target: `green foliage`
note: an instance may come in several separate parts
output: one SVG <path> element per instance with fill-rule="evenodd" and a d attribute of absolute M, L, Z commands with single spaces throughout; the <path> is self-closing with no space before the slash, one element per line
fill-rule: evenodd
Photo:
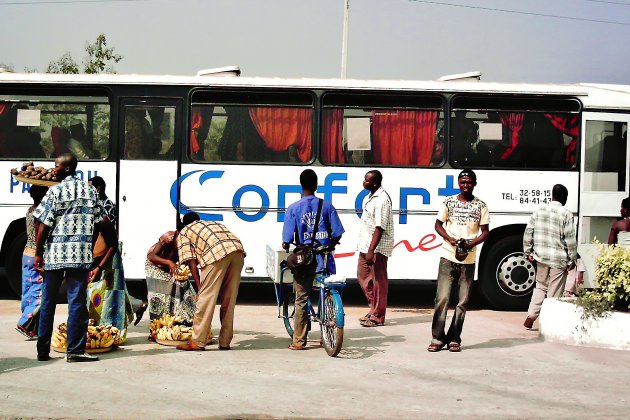
<path fill-rule="evenodd" d="M 607 246 L 599 244 L 600 252 L 596 260 L 596 276 L 597 290 L 608 303 L 616 310 L 630 310 L 630 248 L 614 246 Z"/>
<path fill-rule="evenodd" d="M 580 329 L 585 333 L 590 323 L 598 319 L 607 317 L 612 310 L 619 310 L 626 311 L 630 309 L 630 248 L 605 245 L 595 241 L 600 251 L 596 259 L 596 288 L 590 291 L 584 291 L 579 294 L 576 304 L 581 307 L 583 311 L 581 316 L 582 324 Z"/>
<path fill-rule="evenodd" d="M 66 52 L 57 60 L 52 61 L 47 65 L 46 73 L 79 74 L 79 69 L 78 65 L 71 56 L 70 52 Z"/>
<path fill-rule="evenodd" d="M 51 61 L 48 65 L 46 72 L 51 73 L 76 74 L 83 73 L 93 74 L 100 73 L 116 73 L 112 65 L 122 60 L 122 56 L 114 53 L 114 47 L 108 48 L 105 34 L 101 34 L 97 36 L 95 43 L 86 43 L 85 50 L 87 55 L 84 61 L 82 70 L 78 63 L 74 60 L 69 52 L 64 53 L 59 59 Z"/>
<path fill-rule="evenodd" d="M 14 71 L 14 69 L 12 65 L 6 63 L 0 62 L 0 69 L 3 69 L 7 71 Z"/>
<path fill-rule="evenodd" d="M 608 317 L 612 308 L 610 304 L 598 290 L 588 291 L 582 290 L 578 295 L 576 304 L 582 308 L 581 321 L 579 328 L 583 333 L 586 333 L 591 323 L 599 319 Z"/>
<path fill-rule="evenodd" d="M 84 72 L 89 74 L 104 73 L 115 73 L 113 67 L 109 64 L 110 62 L 117 63 L 122 60 L 122 56 L 114 53 L 114 48 L 108 48 L 105 34 L 99 34 L 94 44 L 86 44 L 86 52 L 88 55 L 84 64 Z"/>

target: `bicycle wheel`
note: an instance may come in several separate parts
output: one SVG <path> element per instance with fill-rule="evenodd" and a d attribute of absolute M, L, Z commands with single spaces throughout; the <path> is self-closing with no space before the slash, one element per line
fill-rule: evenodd
<path fill-rule="evenodd" d="M 334 357 L 340 352 L 343 342 L 343 327 L 339 327 L 338 324 L 343 325 L 343 319 L 338 320 L 338 315 L 343 317 L 343 307 L 340 296 L 327 290 L 323 306 L 324 316 L 324 320 L 322 323 L 322 332 L 324 348 L 329 356 Z"/>
<path fill-rule="evenodd" d="M 295 312 L 295 294 L 291 285 L 290 285 L 285 288 L 283 295 L 282 308 L 282 313 L 284 325 L 286 330 L 290 337 L 293 337 L 294 332 L 292 322 Z"/>

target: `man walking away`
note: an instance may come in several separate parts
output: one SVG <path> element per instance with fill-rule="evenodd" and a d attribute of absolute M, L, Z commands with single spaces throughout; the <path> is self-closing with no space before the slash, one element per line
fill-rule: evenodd
<path fill-rule="evenodd" d="M 116 238 L 113 226 L 99 203 L 96 189 L 76 176 L 77 159 L 72 154 L 64 154 L 56 159 L 54 172 L 61 183 L 51 187 L 34 213 L 34 217 L 41 222 L 36 235 L 36 245 L 35 268 L 44 273 L 43 291 L 39 325 L 39 335 L 37 343 L 38 361 L 50 360 L 49 356 L 57 295 L 60 286 L 65 277 L 67 288 L 68 310 L 68 333 L 67 362 L 97 361 L 98 357 L 85 354 L 86 339 L 88 323 L 87 294 L 88 273 L 93 261 L 93 242 L 100 230 L 108 246 L 116 246 Z"/>
<path fill-rule="evenodd" d="M 447 197 L 438 213 L 435 228 L 436 232 L 444 239 L 439 266 L 437 290 L 432 326 L 432 340 L 428 348 L 429 353 L 440 351 L 447 342 L 450 352 L 461 352 L 461 335 L 474 276 L 476 257 L 476 246 L 480 244 L 487 238 L 489 231 L 489 215 L 487 204 L 472 194 L 477 183 L 476 173 L 469 169 L 464 169 L 458 176 L 459 194 Z M 454 286 L 458 289 L 458 302 L 448 332 L 444 332 L 451 290 Z"/>
<path fill-rule="evenodd" d="M 369 311 L 365 316 L 358 319 L 363 327 L 375 327 L 384 325 L 387 305 L 388 282 L 387 267 L 388 259 L 392 254 L 394 238 L 394 227 L 392 209 L 392 203 L 388 193 L 382 187 L 382 173 L 376 169 L 365 173 L 363 185 L 370 193 L 363 207 L 358 244 L 359 255 L 357 269 L 357 275 L 358 281 L 368 301 Z"/>
<path fill-rule="evenodd" d="M 531 261 L 537 261 L 536 280 L 536 286 L 532 295 L 527 317 L 523 324 L 526 328 L 531 329 L 535 320 L 538 318 L 543 301 L 547 297 L 562 297 L 568 272 L 574 268 L 577 258 L 577 248 L 576 235 L 573 214 L 565 206 L 568 195 L 566 187 L 560 184 L 555 184 L 552 190 L 552 202 L 543 206 L 533 213 L 525 230 L 523 245 L 525 256 Z"/>
<path fill-rule="evenodd" d="M 187 213 L 183 221 L 187 226 L 182 229 L 177 238 L 177 245 L 180 262 L 187 262 L 198 289 L 196 310 L 193 319 L 193 332 L 191 340 L 186 344 L 176 347 L 180 350 L 191 351 L 204 350 L 210 334 L 213 315 L 219 293 L 222 295 L 220 314 L 221 328 L 219 336 L 219 350 L 230 350 L 230 345 L 233 335 L 234 310 L 241 278 L 241 273 L 244 263 L 245 253 L 241 241 L 223 225 L 215 222 L 198 220 L 187 224 L 194 213 Z"/>
<path fill-rule="evenodd" d="M 310 169 L 305 169 L 300 176 L 300 182 L 302 189 L 302 198 L 297 202 L 292 204 L 287 208 L 282 232 L 283 248 L 288 251 L 291 242 L 298 244 L 306 244 L 313 243 L 317 246 L 326 246 L 333 250 L 340 239 L 344 230 L 336 210 L 330 202 L 325 202 L 314 195 L 317 188 L 318 180 L 316 173 Z M 315 274 L 322 271 L 325 263 L 331 275 L 336 272 L 332 253 L 330 253 L 326 262 L 321 255 L 317 255 L 317 266 L 314 272 L 308 272 L 302 277 L 294 275 L 295 302 L 294 329 L 293 339 L 289 349 L 294 350 L 303 350 L 307 344 L 308 322 L 307 304 L 309 295 L 313 285 Z M 315 226 L 318 211 L 321 203 L 321 207 L 319 225 Z"/>

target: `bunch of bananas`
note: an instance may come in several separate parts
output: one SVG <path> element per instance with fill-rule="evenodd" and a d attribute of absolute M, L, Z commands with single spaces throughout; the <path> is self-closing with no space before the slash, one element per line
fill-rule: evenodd
<path fill-rule="evenodd" d="M 156 338 L 161 340 L 182 341 L 187 341 L 191 339 L 192 335 L 192 327 L 183 326 L 179 325 L 176 325 L 171 328 L 164 326 L 159 329 L 156 334 Z"/>
<path fill-rule="evenodd" d="M 162 340 L 185 341 L 189 340 L 192 336 L 192 327 L 185 325 L 182 318 L 178 316 L 174 317 L 165 313 L 160 319 L 152 320 L 149 326 L 150 333 L 152 337 Z"/>
<path fill-rule="evenodd" d="M 181 264 L 173 274 L 173 276 L 174 280 L 181 281 L 185 281 L 189 279 L 191 273 L 190 269 L 187 264 Z"/>
<path fill-rule="evenodd" d="M 121 344 L 123 338 L 118 328 L 110 325 L 106 326 L 100 326 L 88 325 L 86 349 L 108 348 L 112 346 Z M 66 323 L 62 323 L 54 330 L 51 343 L 53 347 L 60 348 L 67 348 L 67 327 Z"/>

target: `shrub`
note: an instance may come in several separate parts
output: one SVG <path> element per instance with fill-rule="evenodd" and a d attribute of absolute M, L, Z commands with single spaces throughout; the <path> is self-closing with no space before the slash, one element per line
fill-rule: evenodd
<path fill-rule="evenodd" d="M 609 303 L 611 309 L 626 311 L 630 310 L 630 248 L 603 245 L 599 244 L 600 251 L 596 261 L 596 281 L 597 287 L 594 292 L 601 294 L 602 299 Z"/>

